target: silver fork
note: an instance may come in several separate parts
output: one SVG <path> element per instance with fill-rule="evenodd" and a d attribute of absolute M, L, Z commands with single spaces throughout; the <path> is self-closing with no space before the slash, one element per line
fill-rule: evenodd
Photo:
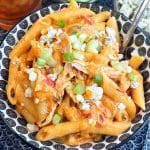
<path fill-rule="evenodd" d="M 147 7 L 149 2 L 150 2 L 150 0 L 143 0 L 142 3 L 141 3 L 139 8 L 133 21 L 126 35 L 123 40 L 123 44 L 121 50 L 120 48 L 120 53 L 123 53 L 129 42 L 131 38 L 132 37 L 135 30 L 144 12 Z"/>

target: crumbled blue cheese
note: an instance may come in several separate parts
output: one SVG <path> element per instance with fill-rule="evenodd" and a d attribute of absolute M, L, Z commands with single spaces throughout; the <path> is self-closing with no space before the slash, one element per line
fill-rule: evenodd
<path fill-rule="evenodd" d="M 28 98 L 31 98 L 32 96 L 32 89 L 29 87 L 26 89 L 25 90 L 24 96 Z"/>
<path fill-rule="evenodd" d="M 97 38 L 101 37 L 101 36 L 105 35 L 105 31 L 102 31 L 98 32 L 100 31 L 95 31 L 95 34 Z"/>
<path fill-rule="evenodd" d="M 131 81 L 131 85 L 130 83 L 131 88 L 135 88 L 139 87 L 139 82 L 133 81 Z"/>
<path fill-rule="evenodd" d="M 57 29 L 52 28 L 54 27 L 49 27 L 47 37 L 51 39 L 55 37 L 57 33 Z"/>
<path fill-rule="evenodd" d="M 84 101 L 83 103 L 82 101 L 81 109 L 84 110 L 90 110 L 90 103 L 88 101 Z"/>
<path fill-rule="evenodd" d="M 84 101 L 84 97 L 81 95 L 76 95 L 76 97 L 77 101 L 83 103 Z"/>
<path fill-rule="evenodd" d="M 56 36 L 58 36 L 63 33 L 62 29 L 59 28 L 57 31 Z"/>
<path fill-rule="evenodd" d="M 27 126 L 27 130 L 30 132 L 35 132 L 39 130 L 39 127 L 37 125 L 28 123 Z"/>
<path fill-rule="evenodd" d="M 122 111 L 123 111 L 127 108 L 126 107 L 123 103 L 119 103 L 118 105 L 118 109 Z"/>
<path fill-rule="evenodd" d="M 55 81 L 57 78 L 57 74 L 53 73 L 55 74 L 48 74 L 48 77 L 53 81 Z"/>
<path fill-rule="evenodd" d="M 99 100 L 95 100 L 92 102 L 96 104 L 96 106 L 100 106 L 101 105 L 101 101 Z"/>
<path fill-rule="evenodd" d="M 46 35 L 42 35 L 40 38 L 40 42 L 44 44 L 49 40 L 47 36 Z"/>
<path fill-rule="evenodd" d="M 108 36 L 106 38 L 106 42 L 105 40 L 106 44 L 111 44 L 116 42 L 116 34 L 115 30 L 109 27 L 106 27 L 106 32 Z"/>
<path fill-rule="evenodd" d="M 49 46 L 51 43 L 51 47 L 52 46 L 51 42 L 53 38 L 56 38 L 54 37 L 58 36 L 64 32 L 60 29 L 56 29 L 52 27 L 50 27 L 49 26 L 47 35 L 42 35 L 40 38 L 40 42 L 44 44 L 47 43 Z M 60 43 L 60 40 L 59 40 L 55 42 L 58 43 L 56 44 Z"/>
<path fill-rule="evenodd" d="M 30 68 L 32 69 L 26 69 L 26 73 L 30 74 L 29 75 L 29 80 L 32 81 L 36 81 L 37 77 L 37 73 L 34 72 L 34 68 Z"/>
<path fill-rule="evenodd" d="M 103 88 L 97 86 L 97 84 L 93 84 L 93 85 L 86 87 L 86 91 L 87 90 L 91 91 L 92 94 L 90 98 L 88 98 L 93 100 L 98 101 L 102 98 L 103 94 Z"/>

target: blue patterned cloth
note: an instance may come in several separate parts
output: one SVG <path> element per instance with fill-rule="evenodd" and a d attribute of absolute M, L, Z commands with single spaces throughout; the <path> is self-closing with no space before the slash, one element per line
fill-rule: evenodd
<path fill-rule="evenodd" d="M 122 145 L 114 149 L 117 150 L 150 150 L 150 119 L 146 121 L 143 127 L 139 130 L 131 137 L 130 137 L 128 141 L 123 143 Z M 0 119 L 0 150 L 32 150 L 36 149 L 29 145 L 21 139 L 15 134 L 10 131 L 10 130 L 5 124 L 2 119 L 1 117 Z M 106 6 L 111 8 L 113 7 L 112 2 L 112 0 L 99 0 L 98 3 L 103 6 Z M 7 32 L 1 29 L 0 30 L 0 42 L 2 41 L 5 36 Z M 50 4 L 51 2 L 51 0 L 43 0 L 42 8 Z"/>

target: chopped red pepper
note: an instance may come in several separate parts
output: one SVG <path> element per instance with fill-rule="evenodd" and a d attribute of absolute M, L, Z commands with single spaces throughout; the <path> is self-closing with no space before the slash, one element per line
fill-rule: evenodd
<path fill-rule="evenodd" d="M 46 76 L 46 80 L 45 80 L 47 84 L 48 85 L 53 88 L 55 87 L 55 81 L 52 81 L 46 74 L 45 78 Z"/>
<path fill-rule="evenodd" d="M 91 118 L 91 117 L 92 113 L 91 115 L 91 110 L 82 110 L 82 112 L 85 118 Z"/>
<path fill-rule="evenodd" d="M 81 19 L 85 21 L 85 23 L 87 23 L 91 25 L 95 24 L 94 23 L 94 21 L 90 16 L 84 15 L 83 16 L 82 14 Z"/>
<path fill-rule="evenodd" d="M 118 89 L 117 90 L 123 94 L 126 94 L 126 90 Z"/>
<path fill-rule="evenodd" d="M 100 125 L 103 125 L 105 121 L 106 118 L 105 117 L 103 113 L 99 115 L 98 122 L 96 122 Z"/>

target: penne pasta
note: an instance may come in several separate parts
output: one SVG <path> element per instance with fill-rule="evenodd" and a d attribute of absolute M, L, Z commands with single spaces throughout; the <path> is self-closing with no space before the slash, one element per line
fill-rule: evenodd
<path fill-rule="evenodd" d="M 122 93 L 120 89 L 115 82 L 114 82 L 110 79 L 104 74 L 103 75 L 103 81 L 102 86 L 104 90 L 104 93 L 115 101 L 117 102 L 121 102 L 121 103 L 125 104 L 127 111 L 131 118 L 132 120 L 135 116 L 136 112 L 136 107 L 132 99 L 129 99 L 126 93 Z"/>
<path fill-rule="evenodd" d="M 78 121 L 72 122 L 67 122 L 61 123 L 57 125 L 51 125 L 44 127 L 37 133 L 36 138 L 37 140 L 44 141 L 60 137 L 70 134 L 79 132 L 85 130 L 87 130 L 85 129 L 89 126 L 88 125 L 86 120 L 82 120 Z"/>
<path fill-rule="evenodd" d="M 140 56 L 132 56 L 130 60 L 129 61 L 130 66 L 135 69 L 138 69 L 140 65 L 141 65 L 144 60 L 144 57 Z"/>
<path fill-rule="evenodd" d="M 91 133 L 97 134 L 108 135 L 117 136 L 122 133 L 130 127 L 131 123 L 132 122 L 110 122 L 106 125 L 101 127 L 92 127 L 88 129 L 88 132 Z"/>
<path fill-rule="evenodd" d="M 99 13 L 93 16 L 92 18 L 93 18 L 95 22 L 100 22 L 98 23 L 106 21 L 108 18 L 109 20 L 109 18 L 111 14 L 112 13 L 108 11 L 104 11 L 104 12 Z"/>
<path fill-rule="evenodd" d="M 106 24 L 106 26 L 111 28 L 115 30 L 117 42 L 119 43 L 120 46 L 121 42 L 119 32 L 119 31 L 116 19 L 114 18 L 116 17 L 110 17 Z"/>
<path fill-rule="evenodd" d="M 143 81 L 143 77 L 142 76 L 138 71 L 134 70 L 133 69 L 133 73 L 136 74 L 138 79 L 137 80 L 138 84 L 139 84 L 137 88 L 131 88 L 131 96 L 133 100 L 138 106 L 144 110 L 145 110 L 145 103 L 144 96 Z"/>

